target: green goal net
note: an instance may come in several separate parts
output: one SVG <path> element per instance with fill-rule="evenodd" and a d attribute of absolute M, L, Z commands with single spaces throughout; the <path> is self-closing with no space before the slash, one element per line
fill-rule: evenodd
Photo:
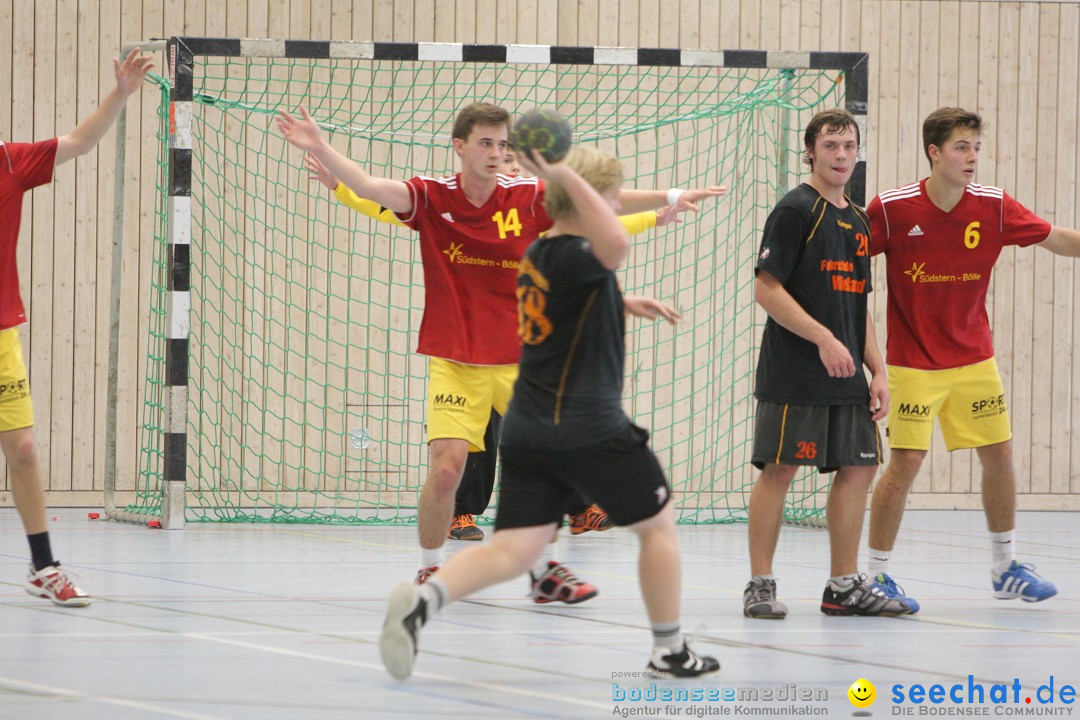
<path fill-rule="evenodd" d="M 417 496 L 427 472 L 424 433 L 426 359 L 414 352 L 423 306 L 421 256 L 411 229 L 372 220 L 340 204 L 304 170 L 302 154 L 286 145 L 273 122 L 277 111 L 306 105 L 337 148 L 378 176 L 403 179 L 456 173 L 449 135 L 457 110 L 474 100 L 498 103 L 515 114 L 536 106 L 553 107 L 571 120 L 579 144 L 597 145 L 622 159 L 628 188 L 731 186 L 728 197 L 703 203 L 702 212 L 637 236 L 620 279 L 625 290 L 674 302 L 684 315 L 678 326 L 629 320 L 625 403 L 630 416 L 653 433 L 651 443 L 670 477 L 682 523 L 742 520 L 755 473 L 748 464 L 753 430 L 753 378 L 763 319 L 753 300 L 753 269 L 764 219 L 774 202 L 803 177 L 801 130 L 816 110 L 846 105 L 843 69 L 436 61 L 332 57 L 317 58 L 198 55 L 192 65 L 190 220 L 190 319 L 186 400 L 186 520 L 343 523 L 414 521 Z M 150 517 L 161 513 L 164 464 L 170 257 L 169 145 L 175 116 L 169 80 L 162 79 L 158 215 L 152 303 L 134 504 L 123 510 Z M 804 473 L 792 487 L 788 520 L 820 517 L 826 488 L 814 473 Z"/>

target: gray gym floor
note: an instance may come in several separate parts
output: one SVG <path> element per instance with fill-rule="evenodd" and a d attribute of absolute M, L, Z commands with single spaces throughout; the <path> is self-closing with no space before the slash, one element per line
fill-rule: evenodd
<path fill-rule="evenodd" d="M 909 511 L 893 558 L 894 576 L 923 605 L 919 615 L 899 619 L 826 617 L 817 610 L 828 566 L 827 535 L 821 530 L 785 527 L 775 563 L 780 596 L 791 608 L 786 621 L 747 620 L 741 616 L 741 591 L 748 578 L 745 525 L 680 527 L 684 576 L 683 624 L 698 649 L 721 659 L 722 672 L 703 680 L 679 683 L 632 676 L 644 668 L 651 642 L 637 588 L 635 538 L 624 529 L 561 538 L 557 557 L 601 589 L 598 598 L 575 607 L 533 604 L 525 597 L 527 582 L 520 578 L 452 606 L 424 629 L 415 674 L 408 683 L 393 682 L 381 667 L 376 647 L 389 586 L 416 573 L 414 527 L 191 525 L 184 531 L 165 531 L 87 518 L 87 510 L 54 510 L 51 530 L 56 554 L 96 599 L 88 609 L 64 609 L 27 595 L 22 588 L 27 566 L 25 537 L 14 509 L 0 509 L 0 718 L 259 718 L 556 718 L 756 716 L 784 717 L 916 716 L 985 710 L 991 718 L 1032 711 L 1069 717 L 1077 706 L 1062 702 L 1061 688 L 1080 685 L 1080 577 L 1072 574 L 1080 559 L 1080 517 L 1075 513 L 1021 513 L 1018 531 L 1020 557 L 1058 585 L 1059 597 L 1037 604 L 992 599 L 989 576 L 989 549 L 980 512 Z M 966 704 L 906 700 L 911 685 L 953 687 Z M 852 707 L 846 689 L 861 677 L 876 685 L 877 699 L 866 711 Z M 970 684 L 983 686 L 984 705 L 967 704 Z M 994 683 L 1007 684 L 1007 703 L 990 701 Z M 664 700 L 662 692 L 698 692 L 686 701 Z M 1054 703 L 1038 702 L 1052 675 Z M 895 685 L 903 685 L 904 703 L 893 702 Z"/>

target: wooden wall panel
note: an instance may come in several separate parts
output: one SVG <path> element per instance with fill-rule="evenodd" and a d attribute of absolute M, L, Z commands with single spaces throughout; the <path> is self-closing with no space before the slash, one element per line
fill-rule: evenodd
<path fill-rule="evenodd" d="M 920 134 L 921 119 L 935 107 L 957 104 L 977 109 L 989 120 L 978 180 L 1001 186 L 1045 218 L 1070 227 L 1079 224 L 1076 156 L 1080 94 L 1080 4 L 1065 2 L 981 2 L 961 0 L 524 0 L 224 0 L 128 0 L 118 3 L 95 0 L 11 0 L 0 9 L 0 137 L 23 142 L 68 131 L 113 86 L 112 61 L 121 44 L 152 36 L 213 34 L 327 39 L 646 46 L 657 47 L 864 51 L 870 54 L 870 112 L 867 137 L 868 189 L 877 193 L 926 174 Z M 111 268 L 114 142 L 110 134 L 98 151 L 58 170 L 55 184 L 35 191 L 25 203 L 18 258 L 23 294 L 34 321 L 21 332 L 32 376 L 39 445 L 51 503 L 99 504 L 102 474 Z M 1008 249 L 1003 253 L 992 282 L 989 306 L 1010 405 L 1022 507 L 1080 507 L 1072 494 L 1080 491 L 1080 365 L 1074 360 L 1080 331 L 1080 292 L 1075 261 L 1055 257 L 1039 249 Z M 125 208 L 118 451 L 120 475 L 129 486 L 136 465 L 135 428 L 140 421 L 149 317 L 150 238 L 154 226 L 157 96 L 149 88 L 130 102 L 123 204 Z M 978 507 L 979 466 L 970 451 L 947 454 L 936 432 L 932 451 L 911 503 L 924 507 Z M 884 275 L 877 267 L 873 311 L 884 343 Z M 0 505 L 11 504 L 5 467 L 0 459 Z"/>

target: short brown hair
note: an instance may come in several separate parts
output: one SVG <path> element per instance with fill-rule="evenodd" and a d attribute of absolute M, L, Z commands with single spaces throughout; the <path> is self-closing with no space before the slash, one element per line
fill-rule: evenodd
<path fill-rule="evenodd" d="M 806 129 L 804 136 L 804 149 L 803 162 L 813 168 L 813 161 L 810 156 L 815 146 L 816 139 L 819 135 L 836 134 L 848 129 L 854 129 L 857 146 L 861 144 L 861 133 L 855 117 L 846 110 L 837 108 L 819 112 L 811 120 Z"/>
<path fill-rule="evenodd" d="M 596 148 L 578 146 L 571 149 L 563 161 L 574 170 L 591 186 L 602 195 L 621 185 L 623 178 L 623 172 L 621 164 L 617 158 Z M 564 187 L 560 184 L 548 181 L 545 185 L 545 206 L 549 217 L 554 220 L 576 213 L 575 207 Z"/>
<path fill-rule="evenodd" d="M 956 107 L 943 107 L 934 111 L 924 120 L 922 132 L 923 136 L 924 152 L 932 168 L 932 161 L 928 150 L 931 145 L 942 148 L 955 128 L 960 127 L 971 129 L 981 135 L 984 128 L 984 122 L 979 114 Z"/>
<path fill-rule="evenodd" d="M 451 137 L 455 139 L 467 140 L 473 129 L 477 125 L 488 125 L 493 126 L 506 125 L 509 129 L 510 119 L 508 111 L 496 105 L 482 102 L 468 105 L 459 112 L 455 120 Z"/>

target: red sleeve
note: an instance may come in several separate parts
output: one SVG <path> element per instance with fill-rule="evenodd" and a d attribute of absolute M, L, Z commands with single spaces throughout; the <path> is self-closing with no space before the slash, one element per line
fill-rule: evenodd
<path fill-rule="evenodd" d="M 399 220 L 412 229 L 418 230 L 418 224 L 422 215 L 422 210 L 428 203 L 427 187 L 423 178 L 418 176 L 412 178 L 404 183 L 408 189 L 413 206 L 410 213 L 395 213 Z"/>
<path fill-rule="evenodd" d="M 539 232 L 543 233 L 550 229 L 554 223 L 547 214 L 546 209 L 544 186 L 543 180 L 539 180 L 536 187 L 536 193 L 534 199 L 534 207 L 533 211 L 538 220 L 538 226 Z"/>
<path fill-rule="evenodd" d="M 871 224 L 870 252 L 872 256 L 877 255 L 885 251 L 889 240 L 888 225 L 883 204 L 879 196 L 875 196 L 867 208 L 866 212 Z"/>
<path fill-rule="evenodd" d="M 29 144 L 19 143 L 7 146 L 11 151 L 14 172 L 19 178 L 25 190 L 29 190 L 48 183 L 52 180 L 58 139 L 52 139 Z"/>
<path fill-rule="evenodd" d="M 1008 194 L 1003 192 L 1002 207 L 1002 245 L 1016 245 L 1024 247 L 1042 242 L 1049 236 L 1052 225 L 1039 217 Z"/>

